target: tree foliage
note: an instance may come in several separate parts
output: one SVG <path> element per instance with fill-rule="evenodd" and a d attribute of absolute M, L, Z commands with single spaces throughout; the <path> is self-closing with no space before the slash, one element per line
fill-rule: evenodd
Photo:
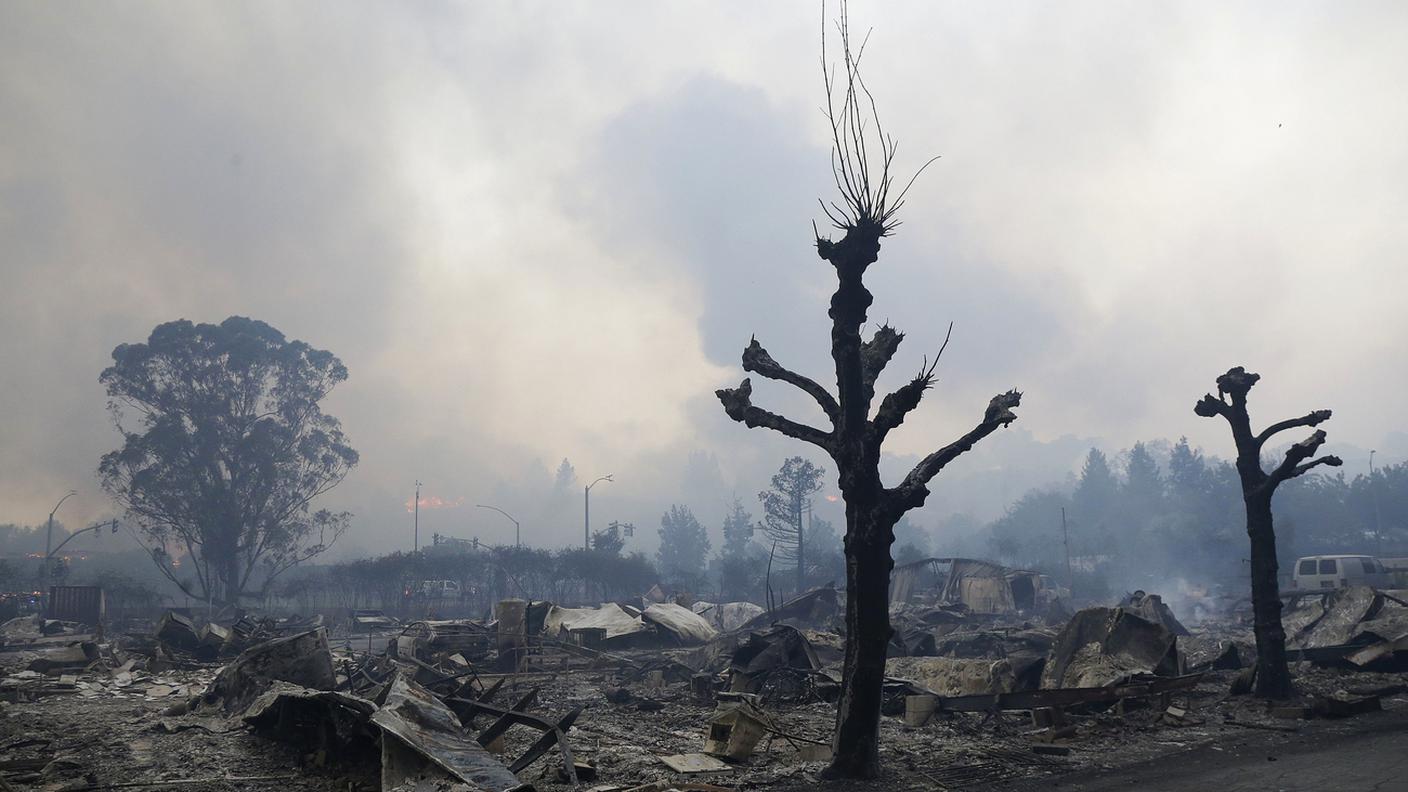
<path fill-rule="evenodd" d="M 741 499 L 735 497 L 722 524 L 723 545 L 721 555 L 725 558 L 736 558 L 747 553 L 752 542 L 754 527 L 751 514 L 744 507 Z"/>
<path fill-rule="evenodd" d="M 99 470 L 103 485 L 138 528 L 160 570 L 190 596 L 237 603 L 256 582 L 265 587 L 289 568 L 324 551 L 345 531 L 350 515 L 311 508 L 315 499 L 340 483 L 359 460 L 335 418 L 322 412 L 320 403 L 348 374 L 334 354 L 288 339 L 267 323 L 233 316 L 218 325 L 175 321 L 157 326 L 145 343 L 122 344 L 112 352 L 113 362 L 99 377 L 109 396 L 110 413 L 124 443 L 102 457 Z"/>
<path fill-rule="evenodd" d="M 702 586 L 705 564 L 711 545 L 706 530 L 688 507 L 681 505 L 672 505 L 662 517 L 659 531 L 660 545 L 657 554 L 659 572 L 668 582 L 697 589 Z"/>
<path fill-rule="evenodd" d="M 806 519 L 810 497 L 821 490 L 825 470 L 800 456 L 795 456 L 785 460 L 777 473 L 772 476 L 770 489 L 760 492 L 758 496 L 763 508 L 763 525 L 768 544 L 776 547 L 775 558 L 782 563 L 793 566 L 796 572 L 796 588 L 798 592 L 804 589 L 807 570 L 807 532 Z"/>

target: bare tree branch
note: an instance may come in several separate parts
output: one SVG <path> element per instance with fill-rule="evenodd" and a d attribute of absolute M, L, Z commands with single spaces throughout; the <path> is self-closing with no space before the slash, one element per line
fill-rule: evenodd
<path fill-rule="evenodd" d="M 751 405 L 751 383 L 749 378 L 745 378 L 737 389 L 720 389 L 715 392 L 729 417 L 750 427 L 766 427 L 790 437 L 812 443 L 830 453 L 833 445 L 831 434 Z"/>
<path fill-rule="evenodd" d="M 1329 419 L 1333 413 L 1328 408 L 1314 411 L 1302 417 L 1284 420 L 1270 426 L 1258 435 L 1256 439 L 1258 445 L 1262 445 L 1274 435 L 1282 431 L 1299 427 L 1313 427 Z"/>
<path fill-rule="evenodd" d="M 921 374 L 885 397 L 876 413 L 873 423 L 874 431 L 873 443 L 880 445 L 891 430 L 902 424 L 906 415 L 918 406 L 924 393 L 932 384 L 932 377 Z"/>
<path fill-rule="evenodd" d="M 742 357 L 743 370 L 774 380 L 789 383 L 812 396 L 833 423 L 837 420 L 839 413 L 839 406 L 835 398 L 820 384 L 809 378 L 791 371 L 778 364 L 754 337 L 745 350 Z"/>
<path fill-rule="evenodd" d="M 839 17 L 835 24 L 841 47 L 840 62 L 843 74 L 839 75 L 827 55 L 825 5 L 822 14 L 822 67 L 826 101 L 823 111 L 832 132 L 832 173 L 844 206 L 822 204 L 822 208 L 834 225 L 843 230 L 869 225 L 879 228 L 879 236 L 887 236 L 900 223 L 895 218 L 915 180 L 937 157 L 931 158 L 920 167 L 897 195 L 893 195 L 893 162 L 898 148 L 895 139 L 884 131 L 874 97 L 861 75 L 860 67 L 868 35 L 853 49 L 850 36 L 846 4 L 843 0 Z M 878 155 L 871 152 L 873 144 L 878 144 Z"/>
<path fill-rule="evenodd" d="M 1289 479 L 1302 475 L 1318 465 L 1323 465 L 1337 467 L 1343 464 L 1343 460 L 1334 455 L 1327 455 L 1322 457 L 1315 459 L 1310 462 L 1299 465 L 1286 477 Z"/>
<path fill-rule="evenodd" d="M 1220 415 L 1225 417 L 1229 414 L 1230 406 L 1223 400 L 1210 394 L 1207 394 L 1195 405 L 1194 412 L 1201 417 L 1214 417 Z"/>
<path fill-rule="evenodd" d="M 1332 466 L 1343 463 L 1336 457 L 1326 457 L 1305 465 L 1301 464 L 1312 457 L 1327 438 L 1325 430 L 1317 430 L 1304 440 L 1291 446 L 1286 453 L 1285 459 L 1269 476 L 1268 483 L 1273 487 L 1286 480 L 1302 474 L 1317 464 L 1326 464 Z M 1334 462 L 1324 461 L 1333 458 Z"/>
<path fill-rule="evenodd" d="M 861 346 L 862 378 L 867 387 L 871 388 L 871 394 L 873 397 L 873 385 L 892 358 L 905 335 L 887 324 L 882 324 L 868 341 L 863 342 Z"/>
<path fill-rule="evenodd" d="M 882 402 L 873 421 L 874 434 L 873 441 L 877 447 L 885 438 L 891 430 L 901 425 L 907 414 L 918 406 L 925 391 L 931 387 L 934 381 L 934 372 L 943 353 L 949 344 L 953 326 L 951 321 L 943 344 L 931 362 L 926 358 L 918 375 L 908 383 L 886 397 Z"/>
<path fill-rule="evenodd" d="M 992 397 L 981 423 L 956 441 L 924 458 L 906 477 L 900 485 L 889 491 L 892 508 L 900 512 L 921 506 L 929 493 L 926 484 L 950 462 L 962 454 L 972 449 L 977 442 L 999 428 L 1004 427 L 1016 420 L 1017 416 L 1012 410 L 1020 404 L 1021 392 L 1013 390 Z"/>

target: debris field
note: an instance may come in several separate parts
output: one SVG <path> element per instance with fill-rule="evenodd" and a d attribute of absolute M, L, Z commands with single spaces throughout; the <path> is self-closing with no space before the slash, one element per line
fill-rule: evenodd
<path fill-rule="evenodd" d="M 1158 596 L 1136 591 L 1114 606 L 1069 611 L 1059 596 L 1009 603 L 1000 592 L 1016 580 L 1005 571 L 974 568 L 975 582 L 895 605 L 881 740 L 884 776 L 867 784 L 826 785 L 816 781 L 830 754 L 844 638 L 837 632 L 839 593 L 828 588 L 811 591 L 769 611 L 750 603 L 613 602 L 585 608 L 516 600 L 500 601 L 491 618 L 404 622 L 362 611 L 339 620 L 243 616 L 220 623 L 173 611 L 122 632 L 26 617 L 0 625 L 0 790 L 198 789 L 209 790 L 636 790 L 997 789 L 1174 755 L 1193 747 L 1281 739 L 1408 707 L 1408 603 L 1395 592 L 1358 587 L 1293 598 L 1284 616 L 1299 696 L 1273 705 L 1249 696 L 1255 651 L 1247 615 L 1232 611 L 1187 628 Z"/>

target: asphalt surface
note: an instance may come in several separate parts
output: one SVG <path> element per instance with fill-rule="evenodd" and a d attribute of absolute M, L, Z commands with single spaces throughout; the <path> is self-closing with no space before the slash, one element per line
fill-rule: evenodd
<path fill-rule="evenodd" d="M 1262 732 L 1234 742 L 1223 740 L 1174 755 L 1113 770 L 1080 773 L 1045 780 L 1040 788 L 1076 792 L 1181 792 L 1185 790 L 1217 790 L 1221 792 L 1298 792 L 1302 790 L 1321 792 L 1391 792 L 1408 789 L 1408 710 L 1373 713 L 1335 722 L 1308 723 L 1297 733 Z"/>

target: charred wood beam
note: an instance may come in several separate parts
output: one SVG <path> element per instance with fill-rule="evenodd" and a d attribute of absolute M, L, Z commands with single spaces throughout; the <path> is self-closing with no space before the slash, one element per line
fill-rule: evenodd
<path fill-rule="evenodd" d="M 715 392 L 729 417 L 750 427 L 765 427 L 790 437 L 814 444 L 830 453 L 833 445 L 831 434 L 757 407 L 751 404 L 751 382 L 749 378 L 745 378 L 737 389 L 720 389 Z"/>
<path fill-rule="evenodd" d="M 929 493 L 927 483 L 952 460 L 972 449 L 977 442 L 999 428 L 1005 427 L 1017 419 L 1013 409 L 1020 405 L 1021 392 L 1012 390 L 993 397 L 990 401 L 982 422 L 956 441 L 924 458 L 906 477 L 901 484 L 887 492 L 890 510 L 898 515 L 909 509 L 922 506 Z"/>
<path fill-rule="evenodd" d="M 515 724 L 525 725 L 541 730 L 552 729 L 552 724 L 526 712 L 535 702 L 538 691 L 535 687 L 509 709 L 505 710 L 480 703 L 476 703 L 473 707 L 465 707 L 460 714 L 462 722 L 467 725 L 478 712 L 498 715 L 496 721 L 484 730 L 475 739 L 482 746 L 487 746 Z"/>
<path fill-rule="evenodd" d="M 556 744 L 562 754 L 565 772 L 574 786 L 577 782 L 574 764 L 570 747 L 565 735 L 583 709 L 577 706 L 547 731 L 522 755 L 509 766 L 510 772 L 516 774 L 525 769 L 545 754 Z"/>
<path fill-rule="evenodd" d="M 794 372 L 782 366 L 753 338 L 742 354 L 742 366 L 744 370 L 774 380 L 790 384 L 810 395 L 822 409 L 830 420 L 834 423 L 839 413 L 839 406 L 836 400 L 822 385 L 807 377 Z"/>

